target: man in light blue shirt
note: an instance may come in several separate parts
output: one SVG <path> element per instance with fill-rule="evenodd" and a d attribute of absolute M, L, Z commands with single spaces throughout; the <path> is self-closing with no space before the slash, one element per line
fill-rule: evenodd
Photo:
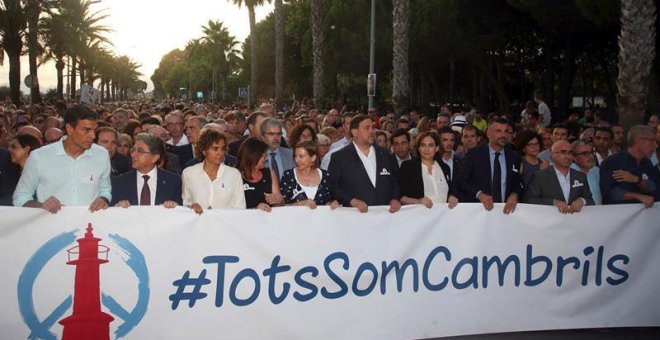
<path fill-rule="evenodd" d="M 32 207 L 41 208 L 53 213 L 58 212 L 62 206 L 88 206 L 91 212 L 107 208 L 111 199 L 110 162 L 108 151 L 94 143 L 97 116 L 96 112 L 87 106 L 80 104 L 68 109 L 64 117 L 67 137 L 57 142 L 33 151 L 28 159 L 13 196 L 14 206 Z"/>
<path fill-rule="evenodd" d="M 602 199 L 599 182 L 600 180 L 600 175 L 599 168 L 595 164 L 595 158 L 592 145 L 584 141 L 578 140 L 573 143 L 573 150 L 574 162 L 571 166 L 571 168 L 582 172 L 586 175 L 592 197 L 596 205 L 602 205 Z"/>
<path fill-rule="evenodd" d="M 267 167 L 273 170 L 278 177 L 277 180 L 281 179 L 284 172 L 291 169 L 295 166 L 293 158 L 292 150 L 287 148 L 281 147 L 282 131 L 282 123 L 280 120 L 273 118 L 267 118 L 262 121 L 260 127 L 261 135 L 264 142 L 268 143 L 267 158 Z"/>

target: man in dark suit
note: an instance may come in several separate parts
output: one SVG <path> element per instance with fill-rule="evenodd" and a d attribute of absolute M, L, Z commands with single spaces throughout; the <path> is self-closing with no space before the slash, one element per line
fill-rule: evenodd
<path fill-rule="evenodd" d="M 188 117 L 185 122 L 184 127 L 184 131 L 188 139 L 188 143 L 180 146 L 172 147 L 169 151 L 177 155 L 179 158 L 180 163 L 185 170 L 185 164 L 194 158 L 194 148 L 201 133 L 201 129 L 207 124 L 206 118 L 199 116 L 194 115 Z"/>
<path fill-rule="evenodd" d="M 0 148 L 0 206 L 12 206 L 12 196 L 19 178 L 19 169 L 17 165 L 12 163 L 10 153 L 7 149 Z"/>
<path fill-rule="evenodd" d="M 113 127 L 98 127 L 95 132 L 95 143 L 107 149 L 110 157 L 111 165 L 111 176 L 117 176 L 127 172 L 131 169 L 131 159 L 117 152 L 117 145 L 118 133 Z"/>
<path fill-rule="evenodd" d="M 559 140 L 552 145 L 551 150 L 551 155 L 553 162 L 553 166 L 547 168 L 534 173 L 533 177 L 525 196 L 525 202 L 533 204 L 554 205 L 563 214 L 580 212 L 584 205 L 594 205 L 590 189 L 586 175 L 579 171 L 569 168 L 573 160 L 572 147 L 570 143 L 564 140 Z"/>
<path fill-rule="evenodd" d="M 179 175 L 156 167 L 160 160 L 166 152 L 164 143 L 156 136 L 146 133 L 141 133 L 136 136 L 136 140 L 131 152 L 132 163 L 134 169 L 120 176 L 112 178 L 112 204 L 126 208 L 132 205 L 162 205 L 167 208 L 172 208 L 182 204 L 181 179 Z"/>
<path fill-rule="evenodd" d="M 505 148 L 507 141 L 507 129 L 510 123 L 505 119 L 497 119 L 490 122 L 487 129 L 488 144 L 481 145 L 470 150 L 461 161 L 459 168 L 453 177 L 453 181 L 462 195 L 461 202 L 481 202 L 488 211 L 492 210 L 494 203 L 506 203 L 503 210 L 505 214 L 512 213 L 523 193 L 522 180 L 518 172 L 521 160 L 516 153 Z"/>
<path fill-rule="evenodd" d="M 396 162 L 388 152 L 374 145 L 374 121 L 366 115 L 356 115 L 351 121 L 350 130 L 354 141 L 331 155 L 329 171 L 334 197 L 345 206 L 355 207 L 361 212 L 367 212 L 369 205 L 389 205 L 389 211 L 393 213 L 399 210 L 401 206 L 399 199 L 399 185 L 397 179 L 397 167 Z"/>

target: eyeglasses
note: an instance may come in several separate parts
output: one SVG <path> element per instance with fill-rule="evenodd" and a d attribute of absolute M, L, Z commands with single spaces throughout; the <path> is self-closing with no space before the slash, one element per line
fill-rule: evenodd
<path fill-rule="evenodd" d="M 532 147 L 540 147 L 540 143 L 528 143 L 527 146 Z"/>
<path fill-rule="evenodd" d="M 637 137 L 638 139 L 645 140 L 651 142 L 655 142 L 657 141 L 656 138 L 652 137 Z"/>
<path fill-rule="evenodd" d="M 585 156 L 592 155 L 593 157 L 593 153 L 589 151 L 584 151 L 586 152 L 574 153 L 574 156 Z"/>
<path fill-rule="evenodd" d="M 42 124 L 46 121 L 42 119 L 37 119 L 33 121 L 35 122 L 33 123 L 38 124 Z"/>
<path fill-rule="evenodd" d="M 572 154 L 571 150 L 561 150 L 557 151 L 553 152 L 553 153 L 563 155 L 572 155 Z"/>
<path fill-rule="evenodd" d="M 283 133 L 281 132 L 267 132 L 264 134 L 270 137 L 277 137 L 275 136 L 279 137 L 283 136 Z"/>
<path fill-rule="evenodd" d="M 130 149 L 130 153 L 132 154 L 134 153 L 145 154 L 151 154 L 151 152 L 143 150 L 138 148 L 133 147 Z"/>

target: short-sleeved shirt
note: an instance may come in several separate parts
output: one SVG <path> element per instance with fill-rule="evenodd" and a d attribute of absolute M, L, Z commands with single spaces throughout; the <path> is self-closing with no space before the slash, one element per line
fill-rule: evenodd
<path fill-rule="evenodd" d="M 111 183 L 110 178 L 111 168 L 109 155 L 106 149 L 94 144 L 75 159 L 66 154 L 63 144 L 63 140 L 37 149 L 30 154 L 16 188 L 13 196 L 14 206 L 22 206 L 27 202 L 35 198 L 39 202 L 43 202 L 53 195 L 65 206 L 89 206 L 97 197 L 104 197 L 111 202 Z"/>
<path fill-rule="evenodd" d="M 653 196 L 657 201 L 659 196 L 658 193 L 658 183 L 659 179 L 658 172 L 649 159 L 643 159 L 638 165 L 637 161 L 626 149 L 605 159 L 600 167 L 600 183 L 601 193 L 603 197 L 603 204 L 638 203 L 637 201 L 627 201 L 622 198 L 626 192 L 633 192 Z M 617 182 L 613 177 L 614 170 L 624 170 L 629 172 L 647 182 L 649 191 L 643 192 L 637 183 Z"/>

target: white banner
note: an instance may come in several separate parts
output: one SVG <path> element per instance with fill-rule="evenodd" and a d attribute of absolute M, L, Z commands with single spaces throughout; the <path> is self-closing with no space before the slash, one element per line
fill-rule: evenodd
<path fill-rule="evenodd" d="M 500 206 L 488 213 L 478 204 L 459 204 L 457 208 L 408 206 L 393 215 L 383 207 L 371 207 L 367 215 L 348 209 L 289 207 L 273 209 L 271 213 L 256 211 L 206 211 L 201 217 L 184 208 L 169 210 L 159 207 L 120 209 L 90 213 L 84 208 L 65 208 L 55 216 L 39 209 L 0 208 L 0 327 L 3 339 L 60 338 L 64 329 L 58 321 L 70 316 L 66 332 L 77 333 L 75 322 L 86 310 L 107 313 L 115 320 L 85 324 L 92 331 L 109 334 L 111 339 L 185 339 L 208 338 L 281 339 L 304 338 L 335 339 L 403 339 L 518 331 L 580 328 L 660 326 L 660 205 L 644 210 L 640 204 L 585 208 L 581 214 L 560 215 L 554 207 L 519 205 L 514 215 L 502 215 Z M 75 250 L 76 240 L 84 238 L 88 222 L 93 225 L 93 236 L 100 239 L 100 248 L 89 234 Z M 88 244 L 94 245 L 92 256 L 109 261 L 83 261 Z M 100 283 L 94 283 L 94 270 L 100 270 Z"/>

